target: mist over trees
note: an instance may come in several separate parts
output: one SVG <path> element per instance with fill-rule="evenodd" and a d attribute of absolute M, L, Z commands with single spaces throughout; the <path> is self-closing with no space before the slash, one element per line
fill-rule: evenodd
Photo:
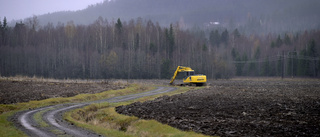
<path fill-rule="evenodd" d="M 248 35 L 255 34 L 281 33 L 302 31 L 320 28 L 320 7 L 320 0 L 235 0 L 113 0 L 109 1 L 107 0 L 102 3 L 89 6 L 86 9 L 77 11 L 62 11 L 38 16 L 39 23 L 43 26 L 50 22 L 56 25 L 60 22 L 65 24 L 71 20 L 73 20 L 75 24 L 87 25 L 92 24 L 99 16 L 116 21 L 119 17 L 123 21 L 127 22 L 131 20 L 140 17 L 146 20 L 150 20 L 159 22 L 159 26 L 166 27 L 173 23 L 180 21 L 180 28 L 189 29 L 198 26 L 202 29 L 217 27 L 225 28 L 229 30 L 233 30 L 236 28 L 241 32 Z M 219 22 L 219 25 L 212 23 Z"/>
<path fill-rule="evenodd" d="M 218 27 L 205 30 L 196 27 L 191 29 L 182 29 L 179 22 L 173 23 L 165 27 L 161 27 L 159 23 L 141 18 L 132 19 L 128 21 L 124 21 L 119 18 L 116 20 L 99 17 L 92 23 L 88 25 L 78 25 L 73 21 L 57 24 L 49 23 L 43 26 L 39 24 L 39 19 L 35 16 L 23 22 L 17 22 L 14 27 L 8 26 L 5 17 L 0 23 L 0 72 L 1 76 L 13 76 L 17 75 L 38 76 L 53 78 L 154 78 L 170 78 L 176 67 L 179 65 L 189 66 L 196 70 L 196 72 L 206 74 L 208 78 L 229 78 L 233 76 L 281 76 L 318 77 L 320 64 L 319 59 L 319 53 L 320 31 L 316 29 L 309 31 L 262 35 L 254 34 L 250 35 L 246 35 L 237 28 L 230 30 L 230 29 Z"/>

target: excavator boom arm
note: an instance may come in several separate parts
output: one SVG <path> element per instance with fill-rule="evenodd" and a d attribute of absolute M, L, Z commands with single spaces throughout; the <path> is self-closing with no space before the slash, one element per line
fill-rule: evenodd
<path fill-rule="evenodd" d="M 195 71 L 190 68 L 191 67 L 178 66 L 172 78 L 171 79 L 170 83 L 171 85 L 174 81 L 179 72 L 188 71 Z"/>

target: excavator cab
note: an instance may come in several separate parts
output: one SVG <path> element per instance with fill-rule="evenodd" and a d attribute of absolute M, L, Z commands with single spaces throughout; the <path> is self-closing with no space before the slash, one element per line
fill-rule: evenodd
<path fill-rule="evenodd" d="M 173 82 L 176 78 L 179 73 L 185 73 L 185 77 L 183 79 L 183 84 L 180 85 L 190 85 L 190 86 L 192 85 L 201 86 L 206 84 L 207 78 L 206 80 L 206 75 L 198 74 L 196 75 L 194 70 L 193 70 L 189 67 L 178 66 L 177 69 L 174 74 L 172 78 L 171 79 L 170 84 L 173 84 Z"/>
<path fill-rule="evenodd" d="M 187 71 L 186 73 L 186 77 L 193 75 L 195 75 L 195 72 L 193 71 Z"/>
<path fill-rule="evenodd" d="M 184 73 L 183 81 L 186 81 L 188 78 L 191 79 L 191 77 L 189 77 L 195 75 L 195 72 L 193 71 L 185 71 L 187 72 L 182 72 L 180 73 Z"/>

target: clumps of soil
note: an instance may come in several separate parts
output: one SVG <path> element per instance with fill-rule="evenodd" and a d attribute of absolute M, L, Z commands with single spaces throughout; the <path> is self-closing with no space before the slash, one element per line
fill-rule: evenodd
<path fill-rule="evenodd" d="M 142 102 L 138 102 L 125 106 L 120 106 L 116 108 L 117 112 L 123 114 L 132 116 L 133 115 L 143 119 L 154 119 L 160 122 L 186 131 L 190 130 L 208 135 L 231 136 L 320 136 L 320 85 L 319 81 L 288 81 L 276 80 L 260 81 L 250 80 L 235 80 L 231 81 L 217 81 L 213 82 L 211 87 L 199 90 L 190 91 L 182 94 L 171 96 L 166 96 L 160 97 L 152 101 Z"/>
<path fill-rule="evenodd" d="M 118 84 L 113 83 L 105 81 L 103 82 L 63 82 L 65 81 L 57 82 L 50 82 L 30 81 L 26 81 L 4 80 L 0 80 L 0 104 L 9 104 L 23 102 L 27 102 L 33 100 L 41 100 L 50 98 L 61 97 L 69 97 L 74 96 L 80 94 L 85 94 L 87 93 L 92 94 L 101 92 L 109 90 L 113 90 L 125 88 L 126 85 L 118 83 Z"/>

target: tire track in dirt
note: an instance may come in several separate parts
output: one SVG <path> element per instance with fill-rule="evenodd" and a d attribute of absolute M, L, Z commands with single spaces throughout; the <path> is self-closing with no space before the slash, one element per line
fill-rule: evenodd
<path fill-rule="evenodd" d="M 16 126 L 30 136 L 48 137 L 55 136 L 62 136 L 60 135 L 67 136 L 88 137 L 88 136 L 92 137 L 101 136 L 101 135 L 92 132 L 75 126 L 71 124 L 63 119 L 63 114 L 68 111 L 86 106 L 93 103 L 111 102 L 109 103 L 122 102 L 137 99 L 143 97 L 155 95 L 173 91 L 177 89 L 173 87 L 158 87 L 157 89 L 150 91 L 130 95 L 120 96 L 115 97 L 102 100 L 94 101 L 85 103 L 73 104 L 72 103 L 68 104 L 62 104 L 40 108 L 39 108 L 18 113 L 14 116 L 19 120 L 14 122 Z M 45 110 L 49 110 L 42 115 L 42 120 L 48 124 L 49 126 L 44 127 L 39 123 L 35 120 L 34 115 L 39 112 Z"/>
<path fill-rule="evenodd" d="M 25 129 L 30 131 L 31 133 L 35 133 L 30 136 L 37 135 L 35 136 L 49 137 L 48 133 L 44 132 L 40 129 L 34 126 L 35 125 L 34 120 L 31 120 L 32 118 L 35 114 L 36 113 L 45 109 L 49 108 L 51 107 L 44 107 L 46 108 L 42 108 L 34 110 L 29 111 L 23 114 L 19 117 L 19 123 L 20 121 L 21 125 L 23 125 Z"/>

